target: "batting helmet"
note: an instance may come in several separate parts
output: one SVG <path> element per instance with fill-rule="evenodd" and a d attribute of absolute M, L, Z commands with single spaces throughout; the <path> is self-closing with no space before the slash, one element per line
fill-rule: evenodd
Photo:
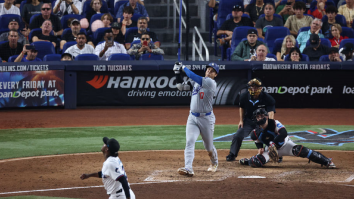
<path fill-rule="evenodd" d="M 218 64 L 214 63 L 210 63 L 206 66 L 205 70 L 209 67 L 211 67 L 215 70 L 218 75 L 219 71 L 219 67 Z"/>
<path fill-rule="evenodd" d="M 254 78 L 250 80 L 247 85 L 248 85 L 248 90 L 251 96 L 252 94 L 252 96 L 256 95 L 256 96 L 260 94 L 262 90 L 262 84 L 261 80 L 257 78 Z M 253 86 L 256 89 L 252 89 Z"/>

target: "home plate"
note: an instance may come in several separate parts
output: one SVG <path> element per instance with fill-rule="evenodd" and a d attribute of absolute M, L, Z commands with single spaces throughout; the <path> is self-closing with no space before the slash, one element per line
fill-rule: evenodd
<path fill-rule="evenodd" d="M 238 178 L 265 178 L 267 177 L 261 176 L 238 176 Z"/>

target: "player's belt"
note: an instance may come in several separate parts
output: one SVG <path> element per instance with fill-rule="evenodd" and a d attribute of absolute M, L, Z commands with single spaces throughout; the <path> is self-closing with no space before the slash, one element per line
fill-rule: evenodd
<path fill-rule="evenodd" d="M 122 189 L 121 189 L 116 192 L 114 193 L 117 194 L 122 192 Z M 111 195 L 110 193 L 109 196 Z"/>
<path fill-rule="evenodd" d="M 204 113 L 198 113 L 192 112 L 190 113 L 196 117 L 205 116 L 211 115 L 212 112 Z"/>

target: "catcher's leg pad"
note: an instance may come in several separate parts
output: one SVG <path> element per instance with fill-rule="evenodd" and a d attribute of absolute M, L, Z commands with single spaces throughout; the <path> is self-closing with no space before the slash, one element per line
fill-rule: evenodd
<path fill-rule="evenodd" d="M 308 158 L 309 160 L 310 161 L 323 165 L 327 166 L 328 165 L 331 163 L 331 159 L 330 159 L 326 157 L 322 154 L 316 151 L 314 151 L 308 148 L 301 145 L 295 145 L 292 150 L 293 154 L 296 156 L 304 158 Z"/>
<path fill-rule="evenodd" d="M 267 162 L 265 157 L 262 155 L 258 154 L 250 158 L 248 162 L 249 166 L 254 167 L 261 167 Z"/>

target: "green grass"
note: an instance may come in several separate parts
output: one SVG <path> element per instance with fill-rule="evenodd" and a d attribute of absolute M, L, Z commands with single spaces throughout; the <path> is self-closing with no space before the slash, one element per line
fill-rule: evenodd
<path fill-rule="evenodd" d="M 185 126 L 117 126 L 113 127 L 62 128 L 46 128 L 10 129 L 0 130 L 0 159 L 4 159 L 21 157 L 75 153 L 94 152 L 99 152 L 102 144 L 102 139 L 104 136 L 116 138 L 120 143 L 121 147 L 121 151 L 144 150 L 169 150 L 178 149 L 183 150 L 185 146 Z M 288 132 L 307 130 L 311 130 L 318 131 L 318 128 L 329 128 L 341 131 L 354 129 L 354 126 L 336 126 L 332 125 L 324 126 L 302 126 L 288 125 L 287 128 Z M 303 144 L 313 149 L 348 150 L 354 150 L 354 144 L 350 143 L 339 147 L 314 144 Z M 235 132 L 238 125 L 216 125 L 215 130 L 214 137 L 217 137 Z M 230 146 L 230 142 L 215 142 L 216 149 L 228 149 Z M 253 142 L 244 142 L 241 148 L 247 148 L 251 149 L 256 147 Z M 202 143 L 196 143 L 196 149 L 202 149 L 204 148 Z"/>
<path fill-rule="evenodd" d="M 40 196 L 14 196 L 12 197 L 4 197 L 1 199 L 72 199 L 72 198 L 56 197 Z"/>

